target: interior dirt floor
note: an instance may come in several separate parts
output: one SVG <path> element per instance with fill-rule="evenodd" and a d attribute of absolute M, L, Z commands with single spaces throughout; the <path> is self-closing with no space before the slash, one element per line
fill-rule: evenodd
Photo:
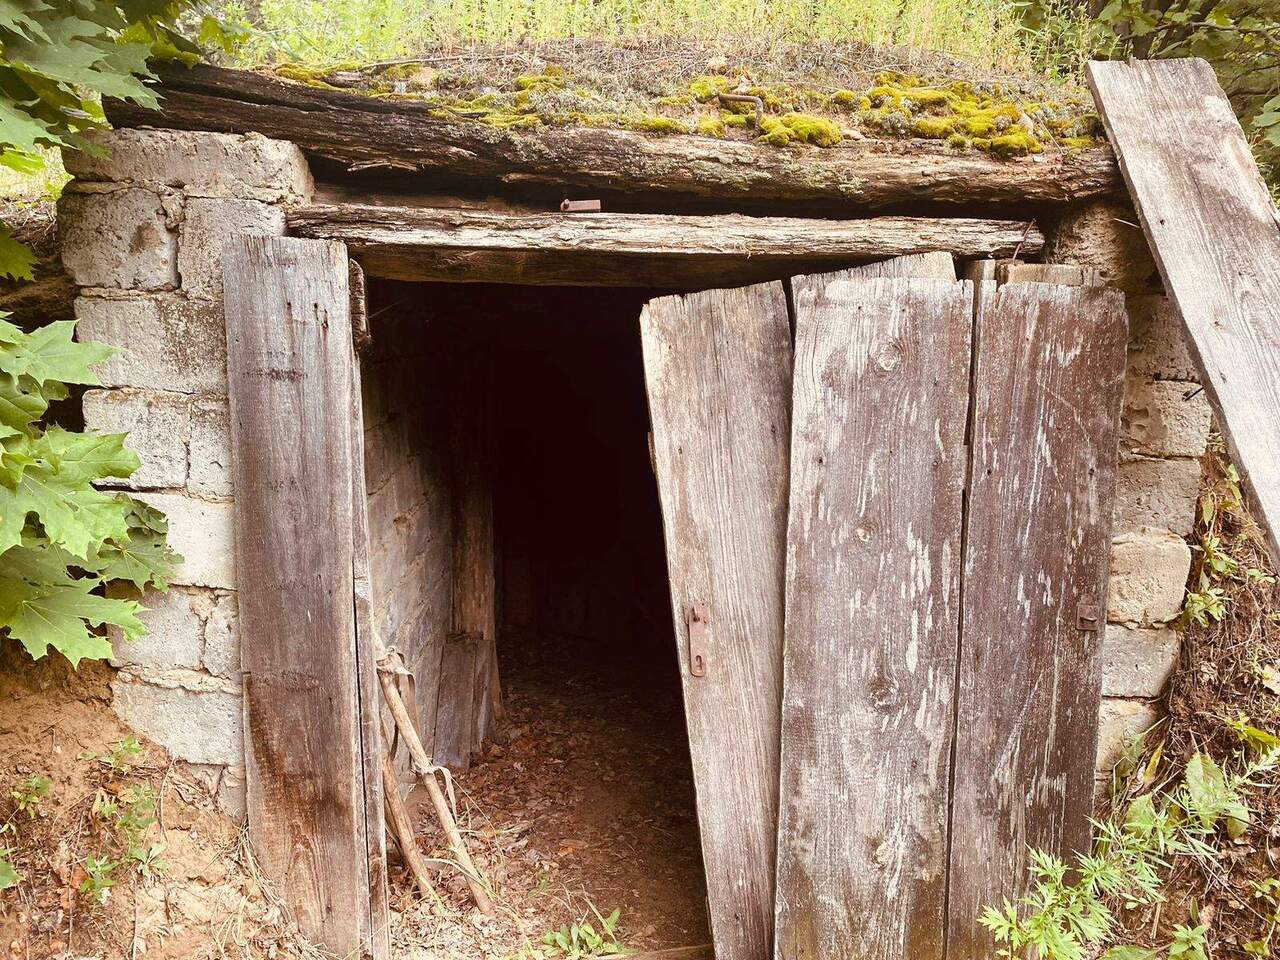
<path fill-rule="evenodd" d="M 403 870 L 394 871 L 395 898 L 406 911 L 398 933 L 402 949 L 459 958 L 538 956 L 547 933 L 586 920 L 599 932 L 602 918 L 619 909 L 616 947 L 627 951 L 707 944 L 710 940 L 690 763 L 678 688 L 639 689 L 623 678 L 565 669 L 573 654 L 571 640 L 559 648 L 519 645 L 529 655 L 520 662 L 508 650 L 502 660 L 506 717 L 469 772 L 453 777 L 461 820 L 466 824 L 473 855 L 495 888 L 498 910 L 492 921 L 468 910 L 465 886 L 456 873 L 440 873 L 438 887 L 451 908 L 447 912 L 420 902 Z M 434 856 L 446 857 L 444 839 L 424 796 L 411 795 L 420 844 Z"/>

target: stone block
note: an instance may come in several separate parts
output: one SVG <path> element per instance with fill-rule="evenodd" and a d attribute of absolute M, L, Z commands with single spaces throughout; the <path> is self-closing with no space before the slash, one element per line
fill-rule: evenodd
<path fill-rule="evenodd" d="M 1182 536 L 1189 534 L 1193 526 L 1201 479 L 1200 462 L 1192 459 L 1155 459 L 1138 457 L 1120 462 L 1118 471 L 1116 496 L 1113 512 L 1116 533 L 1147 527 L 1163 528 Z"/>
<path fill-rule="evenodd" d="M 221 303 L 190 301 L 171 293 L 147 296 L 107 297 L 80 296 L 75 302 L 78 340 L 97 341 L 117 347 L 120 352 L 94 369 L 105 387 L 140 387 L 184 393 L 227 394 L 225 325 Z"/>
<path fill-rule="evenodd" d="M 191 297 L 205 299 L 221 299 L 223 293 L 222 264 L 224 247 L 230 239 L 245 234 L 276 236 L 285 233 L 285 216 L 282 208 L 253 200 L 192 198 L 187 201 L 183 221 L 179 230 L 177 269 L 182 289 Z"/>
<path fill-rule="evenodd" d="M 137 498 L 162 511 L 169 520 L 169 544 L 185 558 L 178 566 L 173 579 L 174 584 L 235 589 L 233 505 L 230 501 L 209 501 L 172 493 L 138 493 Z"/>
<path fill-rule="evenodd" d="M 177 245 L 172 218 L 160 196 L 150 191 L 127 188 L 107 193 L 64 193 L 58 204 L 58 228 L 63 264 L 79 286 L 143 290 L 173 289 L 177 284 Z"/>
<path fill-rule="evenodd" d="M 1128 202 L 1103 200 L 1071 206 L 1049 238 L 1044 255 L 1045 262 L 1076 264 L 1097 269 L 1102 283 L 1131 293 L 1140 293 L 1161 289 L 1159 275 L 1133 208 Z"/>
<path fill-rule="evenodd" d="M 1211 409 L 1206 396 L 1195 385 L 1176 381 L 1157 381 L 1131 377 L 1127 379 L 1121 422 L 1122 446 L 1132 453 L 1155 457 L 1200 457 L 1204 454 L 1211 425 Z"/>
<path fill-rule="evenodd" d="M 147 667 L 165 670 L 176 668 L 196 669 L 200 667 L 204 644 L 205 622 L 210 603 L 204 591 L 173 587 L 167 592 L 150 591 L 141 600 L 146 610 L 139 617 L 148 629 L 145 635 L 131 642 L 125 640 L 120 630 L 113 628 L 109 630 L 113 648 L 112 664 L 117 667 L 127 665 Z M 109 589 L 112 596 L 137 596 L 130 586 L 113 585 Z"/>
<path fill-rule="evenodd" d="M 246 810 L 246 779 L 244 766 L 235 765 L 225 768 L 214 798 L 221 809 L 237 822 L 245 820 Z"/>
<path fill-rule="evenodd" d="M 1112 624 L 1107 627 L 1102 648 L 1102 692 L 1105 697 L 1157 698 L 1161 695 L 1176 665 L 1180 646 L 1179 637 L 1175 630 L 1168 628 L 1133 628 Z"/>
<path fill-rule="evenodd" d="M 240 765 L 243 761 L 242 728 L 242 701 L 240 696 L 222 690 L 194 690 L 178 685 L 161 685 L 121 671 L 112 684 L 114 710 L 122 720 L 166 749 L 176 758 L 199 764 Z"/>
<path fill-rule="evenodd" d="M 231 451 L 228 404 L 223 397 L 205 397 L 193 398 L 190 410 L 189 464 L 187 486 L 192 493 L 206 497 L 226 497 L 232 494 L 231 473 Z"/>
<path fill-rule="evenodd" d="M 1158 624 L 1167 622 L 1179 616 L 1183 602 L 1185 586 L 1191 563 L 1191 551 L 1184 539 L 1166 531 L 1146 528 L 1116 536 L 1112 545 L 1107 619 L 1112 623 Z"/>
<path fill-rule="evenodd" d="M 202 662 L 204 669 L 216 676 L 237 680 L 241 677 L 240 648 L 237 600 L 235 593 L 218 594 L 205 626 Z"/>
<path fill-rule="evenodd" d="M 192 197 L 238 197 L 270 202 L 310 204 L 315 188 L 304 156 L 296 145 L 251 133 L 243 136 L 208 132 L 126 129 L 97 131 L 87 136 L 101 151 L 96 156 L 84 151 L 68 151 L 63 159 L 68 171 L 80 180 L 142 183 L 181 191 Z"/>
<path fill-rule="evenodd" d="M 1097 771 L 1100 776 L 1108 776 L 1129 745 L 1160 720 L 1160 714 L 1155 705 L 1143 701 L 1105 698 L 1102 702 L 1099 715 L 1099 734 L 1097 756 Z"/>
<path fill-rule="evenodd" d="M 1160 295 L 1140 295 L 1127 298 L 1127 308 L 1130 320 L 1130 331 L 1128 361 L 1130 376 L 1143 377 L 1159 380 L 1199 381 L 1199 373 L 1190 355 L 1180 317 L 1175 306 L 1167 297 Z"/>
<path fill-rule="evenodd" d="M 88 390 L 81 399 L 86 428 L 108 433 L 129 433 L 125 446 L 138 454 L 142 464 L 130 478 L 104 480 L 103 485 L 132 489 L 181 488 L 187 482 L 188 464 L 188 442 L 190 434 L 190 401 L 186 395 L 136 389 Z"/>

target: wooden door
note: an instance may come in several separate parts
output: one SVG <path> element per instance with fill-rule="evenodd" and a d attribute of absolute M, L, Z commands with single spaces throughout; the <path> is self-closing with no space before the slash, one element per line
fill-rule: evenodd
<path fill-rule="evenodd" d="M 654 441 L 654 459 L 663 514 L 671 593 L 706 872 L 710 915 L 717 960 L 761 960 L 769 955 L 772 941 L 778 770 L 778 727 L 783 629 L 783 566 L 787 502 L 791 348 L 786 299 L 781 283 L 655 299 L 643 311 L 640 322 Z"/>
<path fill-rule="evenodd" d="M 245 236 L 227 244 L 224 285 L 234 474 L 236 551 L 244 691 L 249 834 L 264 874 L 276 884 L 305 935 L 339 956 L 388 956 L 382 809 L 378 772 L 380 760 L 372 637 L 361 629 L 368 624 L 368 574 L 363 515 L 364 493 L 357 371 L 353 358 L 346 249 L 338 242 Z"/>
<path fill-rule="evenodd" d="M 991 937 L 976 921 L 982 909 L 1024 889 L 1029 845 L 1066 856 L 1089 850 L 1100 688 L 1100 654 L 1105 618 L 1112 507 L 1128 323 L 1121 293 L 1101 288 L 1014 282 L 994 289 L 984 280 L 977 327 L 971 480 L 964 563 L 964 609 L 958 691 L 950 872 L 949 960 L 985 960 L 992 955 Z"/>
<path fill-rule="evenodd" d="M 787 552 L 785 674 L 783 705 L 777 911 L 777 956 L 786 960 L 940 958 L 944 935 L 949 752 L 960 603 L 960 563 L 973 286 L 950 279 L 861 279 L 857 272 L 797 278 L 794 287 L 796 335 L 790 516 Z"/>

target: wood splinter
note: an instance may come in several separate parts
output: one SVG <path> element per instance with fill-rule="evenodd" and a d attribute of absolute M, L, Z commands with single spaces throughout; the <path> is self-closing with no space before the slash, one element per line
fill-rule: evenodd
<path fill-rule="evenodd" d="M 435 775 L 435 768 L 428 756 L 395 683 L 393 672 L 380 668 L 378 674 L 386 703 L 409 750 L 414 770 L 427 791 L 455 860 L 466 880 L 477 909 L 486 916 L 493 914 L 493 906 L 481 877 L 468 852 L 444 793 Z"/>

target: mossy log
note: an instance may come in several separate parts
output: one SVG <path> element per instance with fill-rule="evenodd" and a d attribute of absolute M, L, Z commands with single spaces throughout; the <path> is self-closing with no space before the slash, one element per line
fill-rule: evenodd
<path fill-rule="evenodd" d="M 693 289 L 762 281 L 909 254 L 943 250 L 960 259 L 1009 256 L 1017 250 L 1034 255 L 1044 244 L 1043 234 L 1030 222 L 956 218 L 878 217 L 852 221 L 771 217 L 587 213 L 525 214 L 472 210 L 341 204 L 292 208 L 288 213 L 289 231 L 297 236 L 343 240 L 370 274 L 397 279 L 611 286 L 617 285 Z"/>
<path fill-rule="evenodd" d="M 929 141 L 846 140 L 830 148 L 775 147 L 761 142 L 676 134 L 653 134 L 600 127 L 543 127 L 530 130 L 506 129 L 476 121 L 450 121 L 433 118 L 426 104 L 403 98 L 384 98 L 284 81 L 262 75 L 207 66 L 160 68 L 161 114 L 117 101 L 107 102 L 107 116 L 116 126 L 157 126 L 238 133 L 253 131 L 298 144 L 305 152 L 358 169 L 382 167 L 493 181 L 726 200 L 833 201 L 842 207 L 880 207 L 915 202 L 964 204 L 1003 203 L 1057 204 L 1117 191 L 1121 184 L 1113 155 L 1108 147 L 1006 160 L 975 152 L 956 152 Z"/>

